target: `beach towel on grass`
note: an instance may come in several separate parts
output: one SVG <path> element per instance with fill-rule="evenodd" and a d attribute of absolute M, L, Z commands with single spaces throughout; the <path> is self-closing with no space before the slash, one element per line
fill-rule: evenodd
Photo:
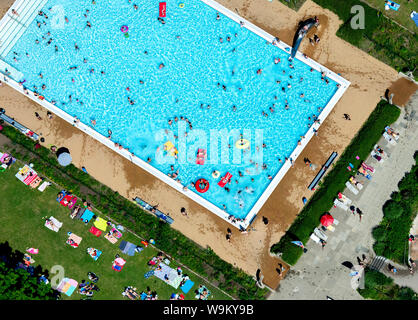
<path fill-rule="evenodd" d="M 58 221 L 57 219 L 52 216 L 48 219 L 47 218 L 44 225 L 49 229 L 53 231 L 58 232 L 61 227 L 62 227 L 63 223 Z"/>
<path fill-rule="evenodd" d="M 116 238 L 112 235 L 108 233 L 104 236 L 107 240 L 108 240 L 113 244 L 114 244 L 119 240 Z"/>
<path fill-rule="evenodd" d="M 120 245 L 119 247 L 122 252 L 130 256 L 134 256 L 135 252 L 136 245 L 133 245 L 135 244 L 123 240 Z"/>
<path fill-rule="evenodd" d="M 89 222 L 92 218 L 94 215 L 94 213 L 87 209 L 86 209 L 81 217 L 81 220 Z"/>
<path fill-rule="evenodd" d="M 189 279 L 189 280 L 186 281 L 183 286 L 180 287 L 181 290 L 186 294 L 188 293 L 193 286 L 194 284 L 194 282 Z"/>
<path fill-rule="evenodd" d="M 94 248 L 87 248 L 87 252 L 96 262 L 98 258 L 99 258 L 102 253 L 103 252 L 99 250 Z"/>
<path fill-rule="evenodd" d="M 94 225 L 94 226 L 103 231 L 106 231 L 107 225 L 107 221 L 105 220 L 100 217 L 99 217 L 95 220 Z"/>
<path fill-rule="evenodd" d="M 178 275 L 177 271 L 164 264 L 165 263 L 160 263 L 159 265 L 161 266 L 161 270 L 154 269 L 154 276 L 155 276 L 165 282 L 172 286 L 176 289 L 178 288 L 182 279 L 183 278 L 179 275 Z M 165 275 L 167 275 L 169 280 L 165 280 Z"/>
<path fill-rule="evenodd" d="M 75 248 L 77 248 L 79 245 L 82 239 L 82 238 L 72 233 L 69 236 L 69 237 L 66 242 L 66 243 Z"/>
<path fill-rule="evenodd" d="M 58 284 L 57 290 L 67 295 L 67 296 L 71 296 L 73 292 L 74 292 L 78 285 L 78 282 L 73 279 L 65 278 L 63 278 L 59 285 Z"/>
<path fill-rule="evenodd" d="M 102 232 L 98 229 L 96 227 L 92 226 L 89 231 L 91 233 L 97 237 L 99 237 L 100 236 Z"/>

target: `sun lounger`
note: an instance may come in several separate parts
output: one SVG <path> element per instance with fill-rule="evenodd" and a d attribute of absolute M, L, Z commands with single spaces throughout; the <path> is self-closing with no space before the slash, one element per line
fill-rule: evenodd
<path fill-rule="evenodd" d="M 325 241 L 328 239 L 327 235 L 322 231 L 318 228 L 315 228 L 314 230 L 314 234 L 319 238 Z"/>
<path fill-rule="evenodd" d="M 334 205 L 344 210 L 345 211 L 349 210 L 348 209 L 347 205 L 340 201 L 336 198 L 334 201 Z"/>
<path fill-rule="evenodd" d="M 384 160 L 381 154 L 376 152 L 373 149 L 371 152 L 371 156 L 376 160 L 379 162 L 383 163 L 384 161 Z"/>
<path fill-rule="evenodd" d="M 313 233 L 310 235 L 310 239 L 311 239 L 315 242 L 319 244 L 320 242 L 320 238 L 318 237 Z"/>
<path fill-rule="evenodd" d="M 393 137 L 392 137 L 386 132 L 384 132 L 383 135 L 383 137 L 387 140 L 389 144 L 394 145 L 398 144 L 397 143 Z"/>
<path fill-rule="evenodd" d="M 52 216 L 48 219 L 47 218 L 44 225 L 49 229 L 53 231 L 58 232 L 61 227 L 62 227 L 63 223 L 58 221 L 57 219 Z"/>
<path fill-rule="evenodd" d="M 348 180 L 345 185 L 346 185 L 347 189 L 349 190 L 356 195 L 359 193 L 358 189 L 356 189 Z"/>

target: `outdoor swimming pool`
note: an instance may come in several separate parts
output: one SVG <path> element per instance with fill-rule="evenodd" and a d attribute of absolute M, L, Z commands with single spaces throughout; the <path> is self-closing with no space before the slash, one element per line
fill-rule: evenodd
<path fill-rule="evenodd" d="M 323 81 L 320 71 L 297 59 L 288 62 L 289 54 L 221 13 L 217 20 L 217 11 L 200 0 L 167 1 L 167 16 L 164 24 L 157 20 L 159 0 L 137 0 L 138 9 L 128 2 L 108 2 L 98 1 L 94 4 L 79 5 L 63 0 L 49 0 L 42 10 L 49 17 L 38 15 L 3 60 L 23 74 L 25 87 L 42 95 L 45 99 L 106 137 L 111 129 L 111 140 L 166 175 L 175 173 L 180 185 L 199 195 L 218 208 L 238 218 L 245 219 L 295 149 L 302 136 L 307 136 L 308 130 L 338 90 L 337 82 L 328 77 Z M 191 184 L 201 178 L 206 179 L 210 186 L 207 192 L 199 194 Z M 196 164 L 196 153 L 199 148 L 208 151 L 204 165 Z M 241 135 L 251 143 L 250 149 L 237 149 L 236 144 Z M 224 187 L 218 186 L 219 179 L 228 172 L 232 174 L 231 182 Z M 163 148 L 169 140 L 178 151 L 176 158 Z M 125 25 L 129 28 L 127 37 L 119 30 Z M 221 177 L 213 178 L 213 171 L 218 171 Z"/>

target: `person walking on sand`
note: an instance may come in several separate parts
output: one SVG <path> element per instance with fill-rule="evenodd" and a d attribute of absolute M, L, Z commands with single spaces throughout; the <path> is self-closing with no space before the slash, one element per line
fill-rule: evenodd
<path fill-rule="evenodd" d="M 345 120 L 351 120 L 350 116 L 348 115 L 350 114 L 345 114 L 347 113 L 343 114 Z"/>
<path fill-rule="evenodd" d="M 363 213 L 359 208 L 356 208 L 356 211 L 359 215 L 359 217 L 360 223 L 362 218 Z"/>
<path fill-rule="evenodd" d="M 183 206 L 180 210 L 182 214 L 182 215 L 187 216 L 188 216 L 188 215 L 186 210 Z"/>

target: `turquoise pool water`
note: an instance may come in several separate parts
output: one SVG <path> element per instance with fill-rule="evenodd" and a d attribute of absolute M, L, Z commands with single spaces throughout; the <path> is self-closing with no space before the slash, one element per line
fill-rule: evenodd
<path fill-rule="evenodd" d="M 137 9 L 127 1 L 101 1 L 80 5 L 65 0 L 50 0 L 43 9 L 48 17 L 38 16 L 4 60 L 23 73 L 26 87 L 38 92 L 58 107 L 89 125 L 95 119 L 94 129 L 105 136 L 112 130 L 112 139 L 165 174 L 177 173 L 182 185 L 204 178 L 210 182 L 209 191 L 200 195 L 218 207 L 239 218 L 245 217 L 276 174 L 283 164 L 278 160 L 288 158 L 301 138 L 337 90 L 336 83 L 330 79 L 328 84 L 322 80 L 320 72 L 310 70 L 309 66 L 295 59 L 291 69 L 288 54 L 221 14 L 219 21 L 215 10 L 198 0 L 167 1 L 167 16 L 164 24 L 157 20 L 159 0 L 136 0 Z M 221 177 L 228 172 L 232 174 L 231 182 L 225 189 L 218 186 L 219 178 L 212 178 L 213 170 L 218 170 Z M 251 142 L 251 149 L 244 152 L 234 147 L 241 133 Z M 170 140 L 179 151 L 177 160 L 163 151 L 163 144 Z M 204 165 L 195 164 L 197 148 L 207 149 L 207 158 Z M 119 28 L 127 24 L 129 37 L 125 37 Z M 184 121 L 180 117 L 187 118 L 192 127 Z M 281 58 L 277 65 L 274 58 Z M 178 6 L 182 1 L 184 8 Z"/>

